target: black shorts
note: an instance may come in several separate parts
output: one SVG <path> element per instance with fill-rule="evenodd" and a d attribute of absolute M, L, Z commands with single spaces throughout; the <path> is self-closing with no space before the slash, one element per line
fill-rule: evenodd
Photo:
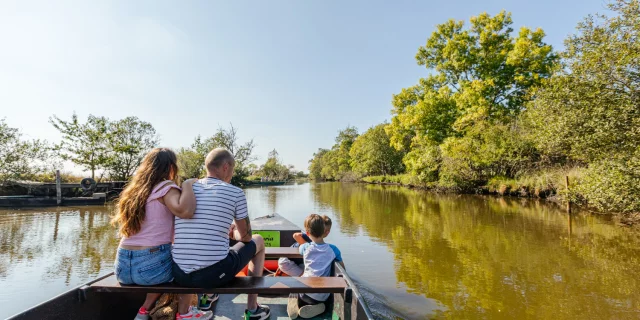
<path fill-rule="evenodd" d="M 232 280 L 250 261 L 255 256 L 257 247 L 253 240 L 247 243 L 238 242 L 232 245 L 226 258 L 210 266 L 190 273 L 186 273 L 174 262 L 172 268 L 175 283 L 181 286 L 190 287 L 208 287 L 213 288 L 221 286 Z"/>

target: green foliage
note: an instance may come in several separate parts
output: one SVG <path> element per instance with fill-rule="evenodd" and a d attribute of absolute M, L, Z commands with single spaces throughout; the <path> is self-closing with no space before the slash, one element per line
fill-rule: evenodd
<path fill-rule="evenodd" d="M 85 123 L 81 123 L 74 112 L 70 121 L 63 120 L 54 115 L 48 120 L 63 136 L 62 141 L 57 147 L 61 152 L 60 157 L 82 167 L 87 170 L 91 171 L 91 177 L 95 179 L 95 171 L 104 168 L 109 159 L 108 141 L 109 131 L 109 120 L 105 117 L 98 117 L 90 115 Z"/>
<path fill-rule="evenodd" d="M 362 181 L 369 183 L 380 184 L 386 184 L 384 183 L 393 184 L 398 184 L 406 186 L 417 186 L 426 187 L 431 185 L 424 183 L 415 176 L 410 174 L 401 174 L 397 175 L 388 175 L 370 176 L 362 178 Z"/>
<path fill-rule="evenodd" d="M 600 211 L 609 212 L 627 213 L 640 212 L 640 148 L 636 153 L 630 156 L 624 155 L 618 155 L 613 158 L 600 160 L 589 165 L 585 172 L 584 176 L 577 184 L 574 195 L 587 202 L 588 205 Z"/>
<path fill-rule="evenodd" d="M 475 126 L 463 137 L 447 139 L 442 145 L 442 155 L 443 161 L 441 177 L 445 185 L 459 186 L 463 188 L 471 188 L 485 183 L 490 177 L 497 176 L 515 177 L 516 175 L 529 169 L 538 157 L 538 153 L 531 142 L 524 137 L 515 122 L 510 124 L 494 124 L 480 123 Z"/>
<path fill-rule="evenodd" d="M 355 141 L 358 136 L 357 128 L 348 125 L 344 130 L 340 130 L 335 140 L 336 142 L 331 150 L 321 149 L 317 152 L 309 162 L 310 175 L 313 179 L 320 180 L 340 180 L 347 177 L 352 180 L 351 167 L 351 159 L 350 150 Z"/>
<path fill-rule="evenodd" d="M 418 64 L 434 71 L 429 77 L 420 80 L 417 85 L 404 89 L 393 97 L 392 122 L 386 129 L 391 138 L 391 143 L 397 150 L 408 150 L 404 162 L 409 172 L 426 182 L 441 180 L 442 184 L 454 187 L 473 187 L 483 183 L 492 175 L 501 174 L 512 176 L 537 154 L 532 145 L 521 138 L 515 120 L 531 97 L 530 90 L 550 76 L 558 59 L 551 47 L 543 42 L 544 32 L 540 29 L 522 28 L 517 35 L 513 35 L 511 14 L 504 12 L 492 17 L 485 13 L 471 18 L 469 28 L 465 29 L 464 22 L 451 20 L 438 26 L 425 45 L 419 48 L 416 58 Z"/>
<path fill-rule="evenodd" d="M 267 161 L 256 172 L 260 177 L 264 177 L 270 180 L 280 181 L 284 180 L 293 179 L 294 177 L 290 170 L 294 167 L 290 165 L 288 166 L 282 164 L 278 156 L 278 152 L 274 149 L 269 153 Z"/>
<path fill-rule="evenodd" d="M 572 36 L 566 40 L 567 49 L 563 56 L 565 64 L 563 69 L 554 77 L 536 94 L 537 98 L 531 105 L 526 115 L 532 129 L 532 135 L 538 137 L 538 147 L 555 156 L 566 156 L 577 161 L 586 162 L 597 161 L 613 154 L 623 153 L 632 154 L 640 147 L 640 41 L 640 10 L 638 1 L 624 1 L 620 0 L 609 6 L 619 15 L 609 18 L 602 16 L 590 16 L 578 25 L 579 34 Z"/>
<path fill-rule="evenodd" d="M 357 174 L 362 176 L 373 175 L 391 175 L 399 173 L 403 171 L 402 161 L 403 153 L 396 150 L 390 146 L 389 138 L 384 129 L 386 125 L 384 123 L 370 128 L 364 133 L 356 138 L 350 149 L 350 162 L 352 170 Z"/>
<path fill-rule="evenodd" d="M 578 25 L 579 33 L 566 40 L 567 49 L 563 54 L 564 67 L 539 90 L 524 117 L 534 141 L 548 159 L 582 164 L 588 168 L 579 181 L 574 195 L 595 208 L 604 211 L 627 212 L 640 210 L 640 190 L 638 186 L 638 156 L 640 148 L 640 41 L 640 2 L 636 0 L 618 0 L 608 6 L 618 15 L 610 17 L 600 15 L 588 17 Z"/>
<path fill-rule="evenodd" d="M 231 124 L 229 129 L 219 128 L 214 135 L 203 140 L 200 136 L 196 137 L 190 148 L 183 148 L 179 150 L 178 155 L 179 170 L 182 178 L 190 178 L 203 176 L 205 174 L 204 167 L 204 161 L 207 154 L 212 150 L 219 147 L 224 148 L 231 152 L 234 156 L 235 162 L 234 175 L 230 183 L 238 186 L 242 185 L 246 179 L 251 173 L 249 168 L 250 162 L 254 161 L 256 157 L 252 154 L 255 146 L 253 139 L 241 144 L 237 133 L 237 129 Z"/>
<path fill-rule="evenodd" d="M 319 148 L 317 152 L 313 154 L 313 158 L 309 162 L 309 169 L 310 173 L 309 174 L 310 178 L 317 180 L 323 180 L 322 171 L 324 167 L 324 155 L 330 151 L 326 149 Z"/>
<path fill-rule="evenodd" d="M 366 182 L 426 186 L 472 192 L 483 186 L 500 193 L 548 195 L 553 193 L 583 202 L 599 210 L 628 213 L 640 211 L 640 43 L 640 0 L 617 0 L 608 6 L 616 15 L 612 17 L 600 15 L 589 16 L 578 25 L 578 33 L 566 39 L 566 50 L 557 56 L 543 40 L 544 31 L 524 28 L 514 35 L 510 13 L 502 12 L 492 17 L 485 13 L 471 19 L 467 29 L 462 21 L 451 20 L 438 26 L 416 55 L 417 62 L 431 71 L 426 78 L 394 95 L 391 124 L 375 126 L 354 141 L 350 153 L 352 170 Z M 312 177 L 339 181 L 344 174 L 342 149 L 338 143 L 331 149 L 316 153 L 310 167 Z M 376 168 L 394 161 L 381 160 L 390 147 L 402 152 L 407 175 L 387 175 L 394 170 Z M 566 193 L 565 176 L 570 176 L 572 188 Z"/>
<path fill-rule="evenodd" d="M 409 172 L 423 182 L 434 182 L 438 180 L 442 159 L 441 150 L 439 146 L 434 144 L 426 145 L 418 144 L 414 144 L 410 151 L 406 155 L 403 160 L 408 172 Z"/>
<path fill-rule="evenodd" d="M 0 119 L 0 186 L 11 180 L 29 179 L 36 175 L 41 174 L 48 170 L 53 171 L 53 166 L 56 162 L 56 157 L 52 154 L 51 149 L 45 141 L 35 140 L 26 141 L 22 139 L 22 133 L 16 128 L 12 128 L 7 125 L 4 119 Z"/>
<path fill-rule="evenodd" d="M 109 122 L 107 141 L 107 146 L 108 154 L 105 166 L 110 178 L 117 181 L 126 181 L 132 176 L 147 152 L 158 144 L 159 140 L 153 127 L 150 123 L 142 121 L 136 117 L 128 117 L 120 120 Z"/>
<path fill-rule="evenodd" d="M 205 157 L 204 155 L 195 151 L 191 148 L 180 148 L 177 154 L 179 172 L 179 176 L 183 179 L 196 178 L 202 178 L 205 174 L 204 163 Z"/>
<path fill-rule="evenodd" d="M 438 26 L 425 45 L 419 48 L 416 59 L 419 64 L 435 71 L 432 75 L 419 81 L 417 85 L 403 90 L 393 98 L 392 122 L 388 129 L 393 145 L 398 149 L 406 147 L 407 137 L 420 144 L 439 144 L 448 137 L 462 135 L 479 122 L 508 121 L 521 112 L 525 102 L 530 100 L 529 90 L 551 74 L 557 58 L 551 47 L 543 42 L 544 33 L 541 29 L 533 30 L 523 27 L 517 36 L 512 36 L 511 15 L 504 11 L 493 17 L 485 13 L 470 19 L 470 29 L 464 29 L 464 22 L 451 20 Z"/>
<path fill-rule="evenodd" d="M 61 152 L 62 158 L 91 171 L 91 177 L 95 178 L 96 170 L 104 170 L 112 180 L 128 180 L 133 174 L 147 152 L 158 144 L 158 139 L 155 130 L 150 123 L 142 121 L 136 117 L 129 117 L 116 121 L 112 121 L 107 118 L 90 115 L 85 123 L 81 123 L 74 112 L 70 121 L 63 120 L 54 115 L 50 119 L 51 124 L 63 134 L 63 140 L 57 147 Z"/>

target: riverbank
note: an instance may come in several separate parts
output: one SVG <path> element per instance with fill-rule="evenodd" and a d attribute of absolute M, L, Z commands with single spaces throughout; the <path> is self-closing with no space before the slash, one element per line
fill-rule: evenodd
<path fill-rule="evenodd" d="M 586 197 L 580 193 L 579 182 L 581 178 L 581 173 L 579 169 L 573 168 L 568 170 L 559 170 L 540 173 L 519 179 L 510 179 L 499 177 L 491 178 L 486 185 L 475 187 L 465 188 L 444 185 L 437 182 L 426 183 L 420 182 L 418 178 L 409 174 L 378 176 L 371 176 L 359 178 L 353 178 L 346 182 L 369 184 L 376 185 L 397 186 L 437 193 L 468 194 L 476 194 L 500 197 L 535 198 L 565 206 L 571 200 L 572 206 L 595 215 L 604 215 L 609 216 L 620 225 L 640 229 L 640 212 L 629 212 L 625 213 L 601 211 L 589 206 Z M 569 184 L 567 189 L 567 181 Z"/>

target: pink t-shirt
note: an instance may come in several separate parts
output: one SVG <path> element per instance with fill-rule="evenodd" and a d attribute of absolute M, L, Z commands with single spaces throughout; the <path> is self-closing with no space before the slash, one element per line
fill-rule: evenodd
<path fill-rule="evenodd" d="M 141 228 L 139 232 L 127 238 L 122 238 L 120 245 L 137 246 L 158 246 L 164 244 L 171 243 L 173 238 L 174 228 L 174 216 L 168 208 L 159 201 L 171 188 L 182 190 L 172 182 L 164 181 L 159 184 L 155 187 L 147 200 L 145 208 L 145 218 L 142 222 Z"/>

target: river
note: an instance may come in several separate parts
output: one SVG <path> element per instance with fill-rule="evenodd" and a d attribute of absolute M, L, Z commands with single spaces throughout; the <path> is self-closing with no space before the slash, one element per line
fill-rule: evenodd
<path fill-rule="evenodd" d="M 377 317 L 414 319 L 433 318 L 468 319 L 596 319 L 636 319 L 640 317 L 640 233 L 618 226 L 604 218 L 580 213 L 574 214 L 570 222 L 567 214 L 555 205 L 533 200 L 464 195 L 438 195 L 397 187 L 386 187 L 356 184 L 318 183 L 246 189 L 250 215 L 254 217 L 276 212 L 300 226 L 308 213 L 326 214 L 333 218 L 334 226 L 327 240 L 340 248 L 349 273 L 354 279 Z M 110 207 L 62 207 L 31 210 L 0 210 L 0 318 L 5 318 L 111 270 L 118 242 L 114 228 L 109 225 Z"/>

